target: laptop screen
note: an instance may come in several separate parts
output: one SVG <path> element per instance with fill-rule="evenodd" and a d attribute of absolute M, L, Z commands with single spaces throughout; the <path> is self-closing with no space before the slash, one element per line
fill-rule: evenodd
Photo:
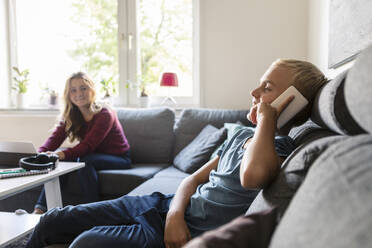
<path fill-rule="evenodd" d="M 19 160 L 24 157 L 35 155 L 37 152 L 34 146 L 31 142 L 18 142 L 0 141 L 0 163 L 1 167 L 19 167 Z"/>

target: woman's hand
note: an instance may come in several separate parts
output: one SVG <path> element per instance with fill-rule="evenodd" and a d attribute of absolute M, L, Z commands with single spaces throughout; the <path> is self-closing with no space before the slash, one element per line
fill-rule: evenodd
<path fill-rule="evenodd" d="M 64 152 L 60 151 L 61 152 L 57 152 L 57 154 L 59 158 L 59 160 L 64 160 L 65 159 L 65 155 Z"/>
<path fill-rule="evenodd" d="M 164 239 L 165 247 L 168 248 L 177 248 L 181 247 L 187 243 L 191 238 L 190 232 L 184 219 L 184 215 L 179 213 L 176 213 L 168 212 L 166 219 L 164 234 Z"/>
<path fill-rule="evenodd" d="M 52 151 L 48 151 L 45 153 L 50 154 L 54 154 L 58 156 L 59 160 L 64 160 L 65 159 L 65 155 L 64 152 L 60 151 L 58 152 Z"/>

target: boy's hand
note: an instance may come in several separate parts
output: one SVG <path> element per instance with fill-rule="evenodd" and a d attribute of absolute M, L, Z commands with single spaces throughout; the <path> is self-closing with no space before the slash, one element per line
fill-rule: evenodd
<path fill-rule="evenodd" d="M 187 243 L 191 238 L 191 236 L 183 215 L 178 215 L 180 214 L 168 212 L 166 219 L 164 234 L 164 239 L 165 247 L 168 248 L 176 248 L 181 247 Z"/>
<path fill-rule="evenodd" d="M 276 121 L 278 118 L 280 114 L 288 105 L 294 98 L 294 96 L 289 96 L 282 104 L 281 103 L 277 109 L 271 106 L 269 103 L 261 102 L 253 106 L 247 116 L 250 121 L 255 125 L 263 119 L 261 118 L 271 118 L 271 119 Z"/>

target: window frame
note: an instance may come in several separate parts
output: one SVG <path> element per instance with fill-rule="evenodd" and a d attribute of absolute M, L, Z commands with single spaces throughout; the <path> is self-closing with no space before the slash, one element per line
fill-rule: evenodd
<path fill-rule="evenodd" d="M 115 100 L 116 105 L 138 106 L 139 101 L 138 93 L 136 89 L 127 89 L 125 86 L 127 80 L 136 81 L 140 66 L 140 62 L 138 59 L 140 51 L 137 45 L 138 29 L 138 18 L 137 11 L 138 1 L 134 0 L 119 0 L 118 4 L 119 42 L 119 88 L 120 96 L 126 95 L 125 101 L 123 98 Z M 193 66 L 193 95 L 190 97 L 180 97 L 174 96 L 178 107 L 200 106 L 200 27 L 200 0 L 192 0 L 193 8 L 192 9 L 193 19 Z M 156 96 L 152 96 L 152 101 L 159 105 L 164 97 Z M 129 49 L 129 39 L 132 39 L 131 49 Z"/>
<path fill-rule="evenodd" d="M 119 80 L 118 96 L 114 97 L 114 107 L 139 107 L 139 97 L 138 90 L 126 87 L 126 80 L 135 81 L 140 67 L 140 62 L 138 58 L 139 53 L 139 49 L 137 45 L 138 29 L 138 20 L 137 9 L 138 1 L 134 0 L 118 0 L 118 48 Z M 174 97 L 177 102 L 177 107 L 183 107 L 200 106 L 200 27 L 200 0 L 192 0 L 193 8 L 193 59 L 192 63 L 193 73 L 193 95 L 190 97 Z M 7 100 L 8 107 L 13 106 L 12 99 L 14 94 L 11 89 L 13 74 L 11 67 L 18 65 L 17 28 L 16 18 L 17 13 L 16 8 L 16 0 L 8 0 L 4 5 L 6 9 L 7 16 L 5 17 L 8 28 L 7 33 L 8 39 L 8 48 L 5 53 L 8 58 L 8 83 L 6 88 L 8 92 Z M 162 97 L 154 97 L 153 95 L 152 99 L 156 104 L 160 104 Z M 129 44 L 131 38 L 131 44 Z M 128 48 L 131 45 L 131 49 Z"/>

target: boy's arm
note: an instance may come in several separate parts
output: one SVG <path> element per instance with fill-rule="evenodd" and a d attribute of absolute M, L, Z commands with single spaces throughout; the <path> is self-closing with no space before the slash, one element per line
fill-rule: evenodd
<path fill-rule="evenodd" d="M 257 125 L 255 134 L 248 142 L 240 167 L 240 178 L 242 186 L 247 189 L 252 188 L 262 188 L 270 182 L 278 173 L 281 165 L 284 159 L 278 156 L 276 151 L 274 142 L 276 127 L 276 122 L 279 115 L 295 97 L 291 96 L 276 109 L 269 104 L 262 102 L 257 105 L 256 114 Z"/>
<path fill-rule="evenodd" d="M 241 183 L 244 188 L 262 188 L 278 173 L 282 159 L 277 156 L 274 143 L 275 133 L 275 119 L 271 118 L 262 118 L 262 121 L 258 122 L 255 134 L 249 141 L 242 160 L 240 170 L 240 177 Z"/>
<path fill-rule="evenodd" d="M 185 210 L 189 203 L 191 196 L 195 193 L 197 186 L 208 181 L 209 179 L 209 175 L 212 170 L 217 168 L 219 156 L 217 156 L 208 162 L 195 172 L 183 180 L 178 188 L 174 197 L 172 200 L 169 210 L 167 214 L 165 227 L 164 234 L 164 241 L 166 248 L 172 247 L 180 247 L 186 243 L 191 237 L 188 228 L 184 219 Z"/>

